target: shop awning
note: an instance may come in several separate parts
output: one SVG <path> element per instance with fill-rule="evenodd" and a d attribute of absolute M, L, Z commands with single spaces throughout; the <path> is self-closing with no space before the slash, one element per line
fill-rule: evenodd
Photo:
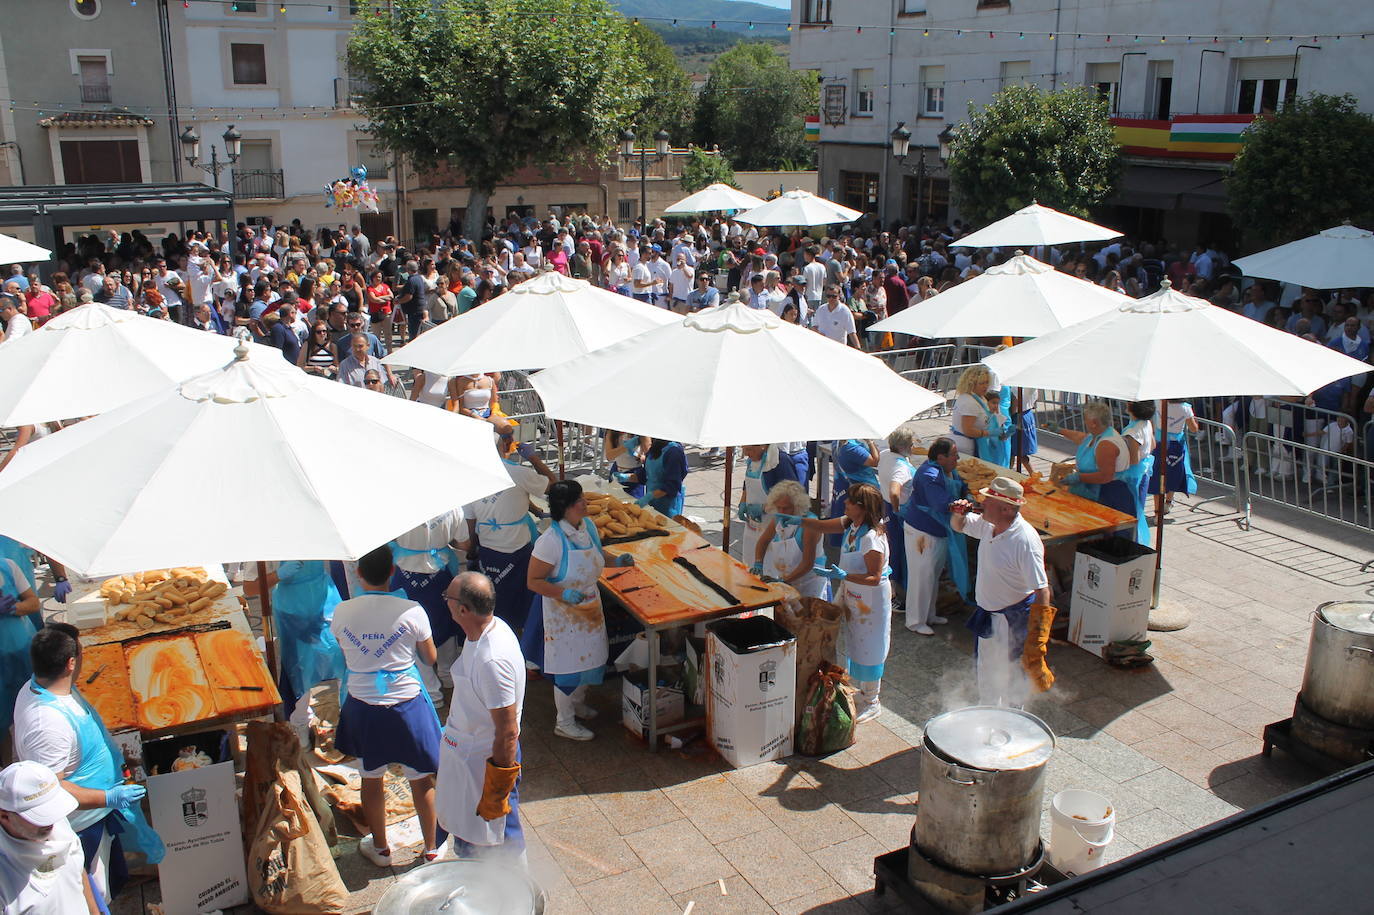
<path fill-rule="evenodd" d="M 1226 201 L 1224 184 L 1225 172 L 1215 168 L 1161 166 L 1132 163 L 1125 168 L 1121 186 L 1112 202 L 1119 205 L 1166 210 L 1188 210 L 1210 212 L 1226 212 Z"/>

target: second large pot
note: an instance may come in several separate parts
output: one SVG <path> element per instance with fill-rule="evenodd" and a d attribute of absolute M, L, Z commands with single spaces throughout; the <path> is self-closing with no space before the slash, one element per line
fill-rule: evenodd
<path fill-rule="evenodd" d="M 1338 601 L 1321 604 L 1313 616 L 1313 625 L 1301 691 L 1302 702 L 1320 718 L 1346 727 L 1369 730 L 1374 729 L 1374 601 Z"/>
<path fill-rule="evenodd" d="M 1034 715 L 1015 709 L 975 706 L 939 715 L 926 723 L 922 757 L 918 813 L 913 839 L 920 851 L 942 865 L 972 875 L 994 876 L 1019 872 L 1034 860 L 1039 840 L 1045 766 L 1054 751 L 1055 739 L 1048 726 Z"/>

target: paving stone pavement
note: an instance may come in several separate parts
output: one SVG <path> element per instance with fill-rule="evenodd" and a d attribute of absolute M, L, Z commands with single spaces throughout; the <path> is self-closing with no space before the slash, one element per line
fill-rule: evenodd
<path fill-rule="evenodd" d="M 694 913 L 869 913 L 889 910 L 872 892 L 873 856 L 908 844 L 918 783 L 922 723 L 973 695 L 971 638 L 959 614 L 929 638 L 907 631 L 896 617 L 880 719 L 862 725 L 854 747 L 823 759 L 799 757 L 733 771 L 709 754 L 673 751 L 651 754 L 620 725 L 618 681 L 592 691 L 597 739 L 583 744 L 554 737 L 551 691 L 546 681 L 531 684 L 524 718 L 522 804 L 531 873 L 548 894 L 548 913 L 679 913 L 692 901 Z M 1106 858 L 1119 859 L 1315 780 L 1317 776 L 1280 752 L 1261 757 L 1261 728 L 1290 714 L 1304 665 L 1310 612 L 1322 601 L 1374 596 L 1374 573 L 1324 578 L 1273 562 L 1274 541 L 1362 561 L 1374 556 L 1374 539 L 1295 515 L 1262 514 L 1254 518 L 1255 537 L 1217 537 L 1218 528 L 1237 529 L 1222 502 L 1191 512 L 1189 499 L 1180 498 L 1166 531 L 1164 595 L 1192 611 L 1192 625 L 1174 633 L 1151 633 L 1156 664 L 1140 672 L 1117 672 L 1076 647 L 1055 643 L 1048 656 L 1058 683 L 1027 707 L 1052 726 L 1059 746 L 1047 769 L 1042 833 L 1048 838 L 1050 797 L 1066 787 L 1084 788 L 1106 794 L 1117 810 L 1117 831 Z M 707 534 L 719 538 L 723 461 L 692 454 L 686 514 L 701 519 Z M 404 867 L 383 873 L 361 859 L 348 839 L 335 851 L 356 912 L 367 912 Z M 115 912 L 142 912 L 129 898 Z M 922 432 L 935 435 L 940 424 L 926 423 Z"/>

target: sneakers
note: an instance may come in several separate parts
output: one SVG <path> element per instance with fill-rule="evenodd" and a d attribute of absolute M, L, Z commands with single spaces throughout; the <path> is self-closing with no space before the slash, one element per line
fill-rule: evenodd
<path fill-rule="evenodd" d="M 574 708 L 576 717 L 585 720 L 592 720 L 596 718 L 598 713 L 594 708 L 584 703 L 575 703 Z"/>
<path fill-rule="evenodd" d="M 875 719 L 881 714 L 881 705 L 879 701 L 874 701 L 858 714 L 854 722 L 861 723 Z"/>
<path fill-rule="evenodd" d="M 361 855 L 374 865 L 380 867 L 389 867 L 393 864 L 389 849 L 384 851 L 377 849 L 373 842 L 373 835 L 369 834 L 359 839 L 358 850 Z"/>
<path fill-rule="evenodd" d="M 588 741 L 594 738 L 594 732 L 573 720 L 573 722 L 567 724 L 559 723 L 554 727 L 554 734 L 564 738 L 579 741 Z"/>
<path fill-rule="evenodd" d="M 928 622 L 932 625 L 943 625 L 948 623 L 948 619 L 943 616 L 936 615 L 931 617 Z"/>
<path fill-rule="evenodd" d="M 912 627 L 908 627 L 913 631 L 924 636 L 932 636 L 935 634 L 933 629 L 929 625 L 923 624 L 918 624 Z"/>
<path fill-rule="evenodd" d="M 425 850 L 422 854 L 422 863 L 428 864 L 440 860 L 446 860 L 455 856 L 450 853 L 450 846 L 449 839 L 445 838 L 444 842 L 440 844 L 438 848 Z"/>

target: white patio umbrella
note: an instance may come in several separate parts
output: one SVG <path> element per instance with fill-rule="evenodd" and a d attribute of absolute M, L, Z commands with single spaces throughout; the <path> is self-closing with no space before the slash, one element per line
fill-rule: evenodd
<path fill-rule="evenodd" d="M 354 559 L 439 513 L 509 487 L 510 480 L 497 453 L 489 424 L 442 410 L 307 375 L 272 352 L 242 344 L 228 364 L 28 444 L 0 476 L 0 532 L 93 577 L 156 567 L 259 560 Z M 370 498 L 358 474 L 398 466 L 425 485 L 398 488 L 384 499 Z M 226 472 L 230 466 L 251 469 L 247 477 Z"/>
<path fill-rule="evenodd" d="M 865 216 L 862 212 L 846 207 L 800 189 L 796 189 L 785 193 L 735 217 L 737 221 L 764 227 L 787 226 L 820 226 L 839 223 L 855 222 Z"/>
<path fill-rule="evenodd" d="M 953 242 L 951 246 L 973 248 L 1007 246 L 1055 245 L 1081 241 L 1103 241 L 1122 236 L 1122 232 L 1072 216 L 1034 202 L 1008 216 Z"/>
<path fill-rule="evenodd" d="M 43 262 L 51 259 L 53 253 L 49 250 L 7 235 L 0 234 L 0 262 L 5 264 Z"/>
<path fill-rule="evenodd" d="M 897 375 L 879 359 L 787 322 L 768 311 L 746 307 L 733 292 L 726 304 L 686 316 L 671 324 L 531 375 L 550 417 L 708 447 L 804 440 L 883 437 L 912 416 L 941 403 L 944 398 Z M 727 456 L 725 536 L 728 545 L 731 456 Z"/>
<path fill-rule="evenodd" d="M 1374 286 L 1374 232 L 1347 223 L 1324 230 L 1318 234 L 1232 261 L 1245 275 L 1277 280 L 1315 289 L 1333 289 Z"/>
<path fill-rule="evenodd" d="M 987 336 L 1035 337 L 1083 321 L 1132 301 L 1126 296 L 1068 275 L 1019 251 L 1006 262 L 873 325 L 869 330 L 909 334 L 930 339 Z"/>
<path fill-rule="evenodd" d="M 1303 396 L 1334 380 L 1368 371 L 1368 364 L 1173 290 L 1167 278 L 1158 292 L 1082 322 L 988 356 L 982 361 L 1007 383 L 1133 401 L 1157 399 L 1163 401 L 1160 428 L 1167 428 L 1168 400 L 1190 397 L 1245 395 Z M 1162 564 L 1163 498 L 1156 503 L 1156 605 Z M 1158 461 L 1159 491 L 1164 492 L 1165 461 Z"/>
<path fill-rule="evenodd" d="M 419 336 L 382 360 L 386 364 L 416 367 L 427 372 L 450 376 L 472 373 L 544 368 L 678 320 L 673 313 L 594 286 L 586 281 L 550 271 L 518 285 L 502 295 Z"/>
<path fill-rule="evenodd" d="M 5 343 L 0 350 L 0 426 L 7 427 L 94 415 L 168 387 L 191 376 L 225 365 L 233 356 L 235 341 L 227 336 L 195 331 L 172 322 L 153 319 L 98 303 L 88 303 L 57 316 L 32 333 Z"/>
<path fill-rule="evenodd" d="M 665 209 L 665 214 L 687 214 L 741 210 L 745 210 L 762 205 L 764 200 L 723 183 L 714 183 L 678 201 Z"/>

